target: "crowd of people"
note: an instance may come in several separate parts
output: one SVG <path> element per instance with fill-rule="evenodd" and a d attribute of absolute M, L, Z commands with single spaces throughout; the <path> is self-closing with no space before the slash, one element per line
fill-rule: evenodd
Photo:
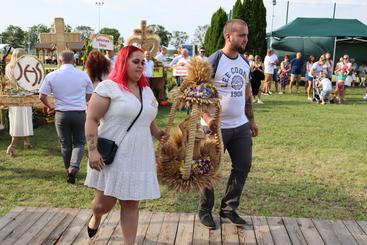
<path fill-rule="evenodd" d="M 105 54 L 99 51 L 91 51 L 86 62 L 86 72 L 82 71 L 75 67 L 75 54 L 67 49 L 58 56 L 61 66 L 56 70 L 46 75 L 39 92 L 39 98 L 51 114 L 55 114 L 55 128 L 59 139 L 62 157 L 68 183 L 75 183 L 79 172 L 86 145 L 88 150 L 88 165 L 85 185 L 93 189 L 95 194 L 91 205 L 93 214 L 88 224 L 88 235 L 92 238 L 97 232 L 103 216 L 119 202 L 121 211 L 121 225 L 125 244 L 134 244 L 137 230 L 140 200 L 160 198 L 152 136 L 162 142 L 166 142 L 169 136 L 154 123 L 158 110 L 158 103 L 149 85 L 151 53 L 130 45 L 121 49 L 117 56 L 112 52 Z M 227 190 L 222 200 L 220 215 L 223 219 L 229 219 L 233 224 L 242 225 L 246 223 L 236 212 L 252 161 L 252 137 L 256 137 L 259 133 L 252 108 L 252 95 L 250 81 L 250 65 L 242 55 L 248 41 L 248 26 L 243 20 L 229 20 L 224 28 L 225 46 L 209 58 L 205 57 L 205 48 L 200 48 L 198 57 L 208 60 L 214 69 L 214 83 L 221 96 L 222 115 L 220 122 L 216 122 L 211 111 L 204 111 L 202 115 L 202 126 L 208 132 L 222 130 L 224 148 L 231 154 L 232 170 L 229 177 Z M 217 225 L 212 218 L 212 211 L 214 204 L 214 189 L 205 187 L 200 194 L 200 207 L 198 211 L 201 223 L 213 230 Z M 24 144 L 30 146 L 29 137 L 34 133 L 26 130 L 30 126 L 27 120 L 19 120 L 19 113 L 12 115 L 11 123 L 15 122 L 26 131 L 15 135 L 11 133 L 13 137 L 25 137 Z M 102 150 L 106 146 L 99 143 L 101 139 L 113 142 L 116 152 L 108 166 Z M 166 66 L 187 65 L 190 61 L 187 49 L 181 49 L 178 56 Z M 163 47 L 156 59 L 165 62 L 166 51 Z M 15 82 L 11 72 L 14 67 L 9 63 L 7 75 L 10 81 Z M 20 108 L 21 113 L 31 120 L 32 115 L 28 113 L 28 108 Z M 13 149 L 16 143 L 14 139 L 8 149 Z M 25 52 L 17 49 L 13 56 L 16 61 L 17 52 Z M 49 101 L 50 96 L 54 97 L 54 104 Z"/>
<path fill-rule="evenodd" d="M 68 183 L 75 183 L 87 144 L 88 154 L 87 176 L 84 184 L 94 190 L 94 198 L 91 204 L 93 213 L 87 228 L 89 237 L 95 237 L 103 216 L 111 210 L 118 201 L 120 205 L 120 221 L 125 244 L 134 244 L 136 237 L 139 213 L 139 201 L 160 198 L 160 192 L 157 176 L 153 137 L 164 143 L 169 139 L 167 133 L 158 127 L 155 121 L 158 111 L 158 103 L 149 85 L 153 73 L 154 59 L 170 67 L 189 64 L 191 58 L 186 49 L 180 49 L 178 54 L 170 63 L 167 58 L 167 49 L 163 47 L 158 55 L 152 60 L 152 53 L 130 45 L 121 49 L 117 55 L 111 50 L 105 54 L 97 50 L 90 52 L 85 64 L 86 72 L 81 71 L 74 66 L 76 58 L 72 51 L 66 50 L 60 54 L 61 67 L 46 76 L 39 91 L 39 98 L 51 114 L 55 114 L 55 126 L 61 148 L 61 153 Z M 213 68 L 213 83 L 219 92 L 222 111 L 221 122 L 216 122 L 211 111 L 202 111 L 201 125 L 205 132 L 210 133 L 221 130 L 224 149 L 229 153 L 231 161 L 231 171 L 228 179 L 226 191 L 221 201 L 219 215 L 237 225 L 245 225 L 245 221 L 237 212 L 245 183 L 252 166 L 252 137 L 258 136 L 259 130 L 256 124 L 252 106 L 253 102 L 262 104 L 261 95 L 268 96 L 272 94 L 271 86 L 275 80 L 275 91 L 284 94 L 289 83 L 289 93 L 292 93 L 294 83 L 298 94 L 303 70 L 305 66 L 308 98 L 312 98 L 310 93 L 316 77 L 321 79 L 317 86 L 322 88 L 321 95 L 323 104 L 332 92 L 331 76 L 336 73 L 336 97 L 341 103 L 344 99 L 346 79 L 358 70 L 360 75 L 365 74 L 352 65 L 347 54 L 335 67 L 329 53 L 321 55 L 317 62 L 311 54 L 306 65 L 299 51 L 292 60 L 287 54 L 281 63 L 273 50 L 269 49 L 263 63 L 260 56 L 242 55 L 247 45 L 249 29 L 245 21 L 233 18 L 227 22 L 223 30 L 225 46 L 207 58 L 204 49 L 200 47 L 198 57 L 206 60 Z M 27 148 L 31 147 L 29 136 L 33 135 L 31 120 L 31 110 L 27 107 L 9 108 L 12 141 L 6 152 L 14 156 L 18 137 L 24 137 L 24 144 Z M 212 215 L 214 204 L 214 188 L 204 187 L 200 194 L 198 215 L 201 223 L 210 229 L 217 227 Z M 113 142 L 112 146 L 115 151 L 111 164 L 107 164 L 101 150 L 108 145 L 99 145 L 100 140 Z M 7 75 L 10 81 L 14 83 L 14 61 L 7 66 Z M 16 49 L 13 55 L 15 60 L 25 51 Z M 49 96 L 54 96 L 55 104 L 50 103 Z"/>
<path fill-rule="evenodd" d="M 360 86 L 366 87 L 367 69 L 367 65 L 362 65 L 358 66 L 353 58 L 351 60 L 347 54 L 340 58 L 338 63 L 335 64 L 329 52 L 322 54 L 316 62 L 314 54 L 310 54 L 305 64 L 301 52 L 297 52 L 292 60 L 289 55 L 285 55 L 281 62 L 272 49 L 268 49 L 263 63 L 259 55 L 254 56 L 245 52 L 244 56 L 249 60 L 251 68 L 251 83 L 254 103 L 262 104 L 261 95 L 267 96 L 272 94 L 271 87 L 273 82 L 274 84 L 276 93 L 282 94 L 286 94 L 286 88 L 289 84 L 289 92 L 291 95 L 296 84 L 296 93 L 300 93 L 299 89 L 301 80 L 303 79 L 308 100 L 313 101 L 315 100 L 314 88 L 321 88 L 320 94 L 327 97 L 320 98 L 320 102 L 329 102 L 342 103 L 345 99 L 345 92 L 347 87 L 356 85 L 357 78 Z M 325 78 L 329 79 L 331 84 L 335 81 L 335 89 L 329 93 L 322 92 L 330 86 L 322 86 L 325 82 L 320 81 Z M 262 90 L 260 91 L 262 81 L 264 80 Z M 366 94 L 362 99 L 367 99 L 367 89 Z"/>

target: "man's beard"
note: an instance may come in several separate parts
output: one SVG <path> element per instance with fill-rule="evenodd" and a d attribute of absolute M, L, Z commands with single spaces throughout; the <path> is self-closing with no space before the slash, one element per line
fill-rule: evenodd
<path fill-rule="evenodd" d="M 241 54 L 243 54 L 245 51 L 245 46 L 244 48 L 240 45 L 236 46 L 238 45 L 233 45 L 232 43 L 232 49 L 231 47 L 232 50 L 237 52 Z"/>
<path fill-rule="evenodd" d="M 242 48 L 240 45 L 237 49 L 237 51 L 241 54 L 243 54 L 245 52 L 245 48 Z"/>

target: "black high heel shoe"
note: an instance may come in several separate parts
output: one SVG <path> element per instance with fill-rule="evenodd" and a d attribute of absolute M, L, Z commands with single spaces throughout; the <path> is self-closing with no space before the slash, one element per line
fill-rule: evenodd
<path fill-rule="evenodd" d="M 99 226 L 95 229 L 93 229 L 89 227 L 89 223 L 88 222 L 87 229 L 87 230 L 89 238 L 91 238 L 95 236 L 98 230 Z M 94 216 L 90 217 L 93 218 L 93 217 Z"/>
<path fill-rule="evenodd" d="M 98 230 L 98 228 L 96 229 L 91 229 L 88 225 L 87 228 L 89 238 L 91 238 L 95 236 Z"/>

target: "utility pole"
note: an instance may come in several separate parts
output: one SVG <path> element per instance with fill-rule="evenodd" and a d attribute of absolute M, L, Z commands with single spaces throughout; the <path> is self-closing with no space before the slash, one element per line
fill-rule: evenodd
<path fill-rule="evenodd" d="M 287 1 L 287 5 L 286 14 L 286 25 L 288 23 L 288 19 L 289 7 L 289 1 Z"/>
<path fill-rule="evenodd" d="M 100 27 L 100 9 L 104 4 L 104 2 L 102 1 L 99 1 L 95 2 L 95 4 L 98 8 L 98 32 L 99 32 L 101 28 Z"/>
<path fill-rule="evenodd" d="M 276 4 L 276 0 L 273 0 L 272 16 L 271 33 L 272 32 L 273 32 L 274 19 L 275 15 L 274 14 L 274 7 Z"/>

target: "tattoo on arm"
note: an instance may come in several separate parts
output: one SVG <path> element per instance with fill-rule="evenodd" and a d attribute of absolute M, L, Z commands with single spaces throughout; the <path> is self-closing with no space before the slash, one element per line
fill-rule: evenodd
<path fill-rule="evenodd" d="M 245 109 L 245 113 L 249 121 L 253 121 L 254 120 L 254 116 L 252 104 L 252 100 L 251 96 L 247 96 L 246 100 Z"/>
<path fill-rule="evenodd" d="M 97 149 L 97 145 L 96 136 L 93 134 L 88 134 L 86 138 L 87 138 L 88 147 L 89 151 L 93 151 Z"/>

